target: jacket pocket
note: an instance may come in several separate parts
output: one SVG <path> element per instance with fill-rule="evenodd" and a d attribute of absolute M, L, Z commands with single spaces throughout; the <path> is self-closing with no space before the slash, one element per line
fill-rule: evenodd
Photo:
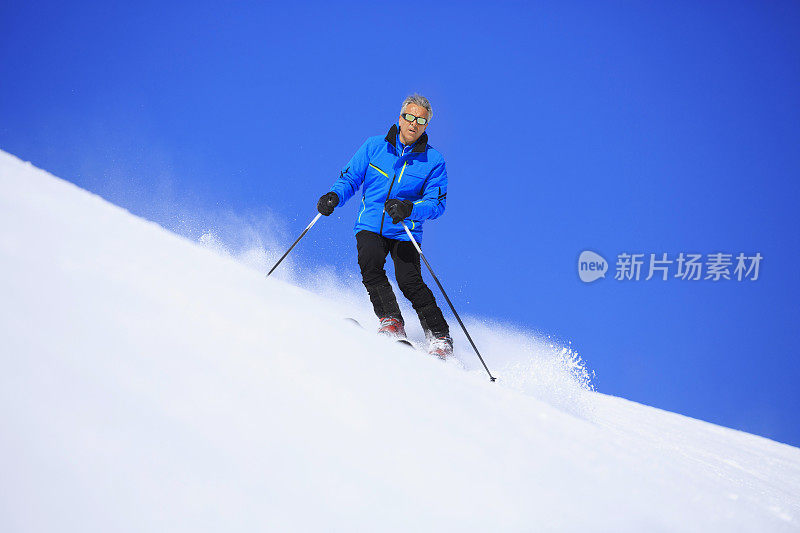
<path fill-rule="evenodd" d="M 370 162 L 368 168 L 375 172 L 376 172 L 386 178 L 390 178 L 388 172 L 373 163 Z"/>
<path fill-rule="evenodd" d="M 409 172 L 405 172 L 398 183 L 399 187 L 398 194 L 405 198 L 415 200 L 421 197 L 423 185 L 426 176 L 422 176 Z"/>

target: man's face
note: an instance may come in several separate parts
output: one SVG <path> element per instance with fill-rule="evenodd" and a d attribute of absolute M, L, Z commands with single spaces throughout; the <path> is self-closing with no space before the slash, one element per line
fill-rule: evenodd
<path fill-rule="evenodd" d="M 398 122 L 400 133 L 400 140 L 406 145 L 413 145 L 424 132 L 428 124 L 420 125 L 415 121 L 410 122 L 406 120 L 401 116 Z M 411 103 L 405 107 L 404 113 L 409 113 L 417 117 L 428 118 L 427 110 L 421 106 Z"/>

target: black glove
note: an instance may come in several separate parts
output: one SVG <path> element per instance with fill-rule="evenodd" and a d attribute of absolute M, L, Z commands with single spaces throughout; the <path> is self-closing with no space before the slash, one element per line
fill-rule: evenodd
<path fill-rule="evenodd" d="M 334 192 L 328 192 L 319 199 L 317 206 L 318 212 L 328 217 L 332 213 L 339 202 L 339 196 Z"/>
<path fill-rule="evenodd" d="M 394 224 L 397 224 L 408 217 L 411 213 L 413 208 L 413 203 L 408 200 L 391 199 L 386 201 L 385 206 L 385 212 L 391 217 Z"/>

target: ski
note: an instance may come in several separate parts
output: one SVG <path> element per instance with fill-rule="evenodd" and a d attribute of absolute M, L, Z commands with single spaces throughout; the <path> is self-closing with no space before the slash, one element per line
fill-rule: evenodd
<path fill-rule="evenodd" d="M 392 339 L 397 343 L 416 350 L 416 348 L 413 343 L 412 343 L 406 339 Z M 352 325 L 362 329 L 365 329 L 358 320 L 351 317 L 345 317 L 345 321 Z"/>
<path fill-rule="evenodd" d="M 406 339 L 395 339 L 396 342 L 400 344 L 404 345 L 416 350 L 416 347 L 411 342 Z"/>
<path fill-rule="evenodd" d="M 452 355 L 445 357 L 437 356 L 436 357 L 441 360 L 454 365 L 463 370 L 465 370 L 463 363 Z M 413 350 L 423 353 L 425 352 L 417 348 L 413 343 L 406 339 L 394 339 L 395 342 Z M 351 317 L 347 317 L 343 320 L 352 325 L 361 329 L 365 329 L 359 321 Z"/>
<path fill-rule="evenodd" d="M 356 319 L 348 317 L 347 316 L 344 320 L 350 324 L 360 328 L 363 329 L 364 329 L 362 325 Z"/>

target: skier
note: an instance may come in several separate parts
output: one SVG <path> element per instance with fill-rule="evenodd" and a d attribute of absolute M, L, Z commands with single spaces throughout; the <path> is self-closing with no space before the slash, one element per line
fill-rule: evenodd
<path fill-rule="evenodd" d="M 445 209 L 447 174 L 443 156 L 429 144 L 425 131 L 432 116 L 432 108 L 427 98 L 415 93 L 403 101 L 398 123 L 391 126 L 387 136 L 370 136 L 351 158 L 329 191 L 319 199 L 317 207 L 321 215 L 329 216 L 337 205 L 343 204 L 361 188 L 362 192 L 361 205 L 354 228 L 362 280 L 379 321 L 379 333 L 401 339 L 406 337 L 403 319 L 395 296 L 384 269 L 387 253 L 393 258 L 397 283 L 404 296 L 412 303 L 429 343 L 429 353 L 444 358 L 454 352 L 448 326 L 432 292 L 422 279 L 419 253 L 415 249 L 402 225 L 403 220 L 416 240 L 421 243 L 423 221 L 441 216 Z"/>

